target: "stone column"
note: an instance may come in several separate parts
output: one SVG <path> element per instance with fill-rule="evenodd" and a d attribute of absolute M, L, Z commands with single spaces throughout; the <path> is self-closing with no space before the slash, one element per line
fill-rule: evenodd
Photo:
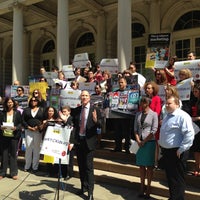
<path fill-rule="evenodd" d="M 132 59 L 132 47 L 131 28 L 131 24 L 132 20 L 131 19 L 131 0 L 119 0 L 118 3 L 118 45 L 118 49 L 117 47 L 118 53 L 119 67 L 119 71 L 123 71 L 124 70 L 128 67 L 129 63 Z"/>
<path fill-rule="evenodd" d="M 151 0 L 150 3 L 150 33 L 153 34 L 160 33 L 160 0 Z"/>
<path fill-rule="evenodd" d="M 96 44 L 97 48 L 96 49 L 96 61 L 99 62 L 104 58 L 105 58 L 106 53 L 105 46 L 105 28 L 106 30 L 105 25 L 105 14 L 102 10 L 102 12 L 99 12 L 97 18 L 97 40 Z"/>
<path fill-rule="evenodd" d="M 12 83 L 14 80 L 18 80 L 23 84 L 27 77 L 24 76 L 23 71 L 24 66 L 23 63 L 24 63 L 23 58 L 24 52 L 23 47 L 23 7 L 22 5 L 18 3 L 14 3 L 13 6 L 13 38 L 12 57 L 13 55 L 12 64 Z"/>
<path fill-rule="evenodd" d="M 69 64 L 69 32 L 68 23 L 69 25 L 68 18 L 68 0 L 58 0 L 58 9 L 57 14 L 58 12 L 57 21 L 57 64 L 59 68 L 60 69 L 61 69 L 63 65 Z"/>

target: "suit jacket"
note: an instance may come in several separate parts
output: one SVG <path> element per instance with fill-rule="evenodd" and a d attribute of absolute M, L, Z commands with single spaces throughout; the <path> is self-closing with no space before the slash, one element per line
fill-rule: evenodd
<path fill-rule="evenodd" d="M 96 146 L 97 138 L 97 128 L 100 128 L 101 126 L 101 117 L 100 110 L 96 107 L 90 104 L 90 107 L 86 124 L 86 143 L 87 145 L 89 150 L 94 150 Z M 78 106 L 74 111 L 73 115 L 75 131 L 75 144 L 78 144 L 80 141 L 79 130 L 80 132 L 80 117 L 82 106 Z M 96 124 L 93 120 L 92 113 L 95 109 L 97 113 L 97 121 Z"/>
<path fill-rule="evenodd" d="M 13 121 L 14 125 L 16 128 L 17 129 L 13 132 L 14 136 L 15 139 L 19 139 L 21 137 L 22 123 L 22 119 L 20 111 L 16 110 L 14 110 L 13 117 Z M 8 112 L 5 111 L 1 112 L 0 117 L 0 123 L 2 126 L 3 122 L 7 122 L 7 113 Z M 3 134 L 2 130 L 1 129 L 1 134 Z"/>

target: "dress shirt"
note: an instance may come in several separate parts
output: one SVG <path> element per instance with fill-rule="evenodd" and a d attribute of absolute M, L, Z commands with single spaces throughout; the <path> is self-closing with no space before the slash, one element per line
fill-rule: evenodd
<path fill-rule="evenodd" d="M 180 154 L 189 149 L 193 142 L 194 136 L 194 131 L 191 118 L 187 113 L 179 108 L 178 108 L 172 113 L 168 113 L 167 115 L 163 120 L 162 125 L 160 130 L 160 134 L 159 143 L 161 147 L 168 149 L 174 148 L 178 148 L 178 151 Z"/>
<path fill-rule="evenodd" d="M 84 121 L 84 126 L 85 128 L 84 128 L 84 131 L 86 131 L 86 123 L 87 123 L 87 118 L 88 118 L 89 110 L 90 109 L 90 103 L 88 103 L 86 106 L 84 106 L 84 109 L 85 109 L 85 121 Z M 85 135 L 85 132 L 83 134 L 79 134 L 79 135 L 84 136 Z M 81 121 L 81 115 L 82 113 L 80 114 L 80 121 Z M 82 109 L 83 109 L 83 106 Z M 81 111 L 82 112 L 82 111 Z"/>

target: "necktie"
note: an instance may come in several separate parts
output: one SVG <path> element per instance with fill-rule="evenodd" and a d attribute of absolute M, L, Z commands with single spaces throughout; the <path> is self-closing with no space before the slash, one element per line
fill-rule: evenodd
<path fill-rule="evenodd" d="M 85 123 L 85 107 L 82 107 L 81 116 L 80 129 L 80 135 L 84 135 Z"/>

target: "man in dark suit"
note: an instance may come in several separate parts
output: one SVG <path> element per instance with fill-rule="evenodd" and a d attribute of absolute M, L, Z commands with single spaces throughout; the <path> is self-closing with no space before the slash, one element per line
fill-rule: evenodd
<path fill-rule="evenodd" d="M 87 191 L 88 191 L 88 200 L 93 200 L 94 180 L 94 170 L 93 165 L 94 151 L 97 144 L 97 128 L 102 126 L 101 125 L 101 116 L 100 112 L 97 107 L 94 107 L 90 102 L 90 96 L 89 92 L 85 90 L 81 92 L 81 97 L 80 95 L 82 105 L 74 110 L 73 114 L 75 131 L 75 146 L 77 154 L 77 158 L 78 162 L 80 179 L 81 183 L 81 189 L 80 194 L 82 194 Z"/>

